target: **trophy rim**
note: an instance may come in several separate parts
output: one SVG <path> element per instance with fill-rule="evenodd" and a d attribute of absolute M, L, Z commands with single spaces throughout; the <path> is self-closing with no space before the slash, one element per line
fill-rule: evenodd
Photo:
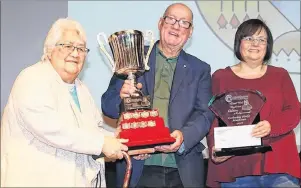
<path fill-rule="evenodd" d="M 143 36 L 143 35 L 142 31 L 138 30 L 130 29 L 126 30 L 122 30 L 114 33 L 110 35 L 109 40 L 110 42 L 111 40 L 111 39 L 120 35 L 127 34 L 139 34 Z"/>

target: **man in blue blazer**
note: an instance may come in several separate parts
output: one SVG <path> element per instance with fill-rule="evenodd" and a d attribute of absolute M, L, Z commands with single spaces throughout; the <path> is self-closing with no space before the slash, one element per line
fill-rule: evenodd
<path fill-rule="evenodd" d="M 193 14 L 189 7 L 180 3 L 176 3 L 169 6 L 166 10 L 162 18 L 160 18 L 158 25 L 160 32 L 160 40 L 156 42 L 151 52 L 149 60 L 150 70 L 146 72 L 138 78 L 139 88 L 142 84 L 142 90 L 144 94 L 151 96 L 152 102 L 152 107 L 159 109 L 160 116 L 164 118 L 166 127 L 169 127 L 171 134 L 176 140 L 174 144 L 155 147 L 159 154 L 153 154 L 147 159 L 140 156 L 132 158 L 132 163 L 133 167 L 129 187 L 204 187 L 204 164 L 202 152 L 205 147 L 199 142 L 207 135 L 214 116 L 208 108 L 208 102 L 212 96 L 211 89 L 211 69 L 209 65 L 184 51 L 183 47 L 192 34 L 193 28 Z M 108 88 L 102 97 L 102 110 L 105 115 L 114 118 L 119 118 L 121 100 L 125 97 L 129 97 L 136 87 L 127 80 L 126 81 L 114 75 L 111 80 Z M 117 186 L 121 188 L 125 172 L 125 160 L 117 162 L 116 166 L 117 174 Z"/>

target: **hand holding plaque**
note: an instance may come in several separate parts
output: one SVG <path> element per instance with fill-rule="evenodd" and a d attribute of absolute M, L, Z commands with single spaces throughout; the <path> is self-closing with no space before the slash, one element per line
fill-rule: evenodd
<path fill-rule="evenodd" d="M 130 97 L 123 98 L 121 104 L 121 115 L 118 123 L 121 129 L 119 136 L 121 138 L 130 139 L 126 144 L 129 148 L 129 154 L 135 155 L 145 153 L 154 153 L 154 146 L 173 143 L 176 140 L 170 136 L 169 129 L 165 127 L 163 119 L 159 115 L 159 111 L 151 109 L 151 101 L 150 96 L 145 96 L 140 89 L 135 89 L 139 92 L 132 93 Z M 147 32 L 147 37 L 151 39 L 150 46 L 147 55 L 144 57 L 144 37 L 141 31 L 135 30 L 127 30 L 113 33 L 108 39 L 108 43 L 104 34 L 100 32 L 97 38 L 101 51 L 105 53 L 109 60 L 113 68 L 113 72 L 118 75 L 127 76 L 127 80 L 131 81 L 132 85 L 136 86 L 136 78 L 142 75 L 147 70 L 149 70 L 148 59 L 154 43 L 153 41 L 152 32 Z M 113 54 L 113 58 L 109 55 L 100 39 L 102 36 L 108 44 L 109 43 L 111 50 Z"/>
<path fill-rule="evenodd" d="M 259 152 L 263 153 L 272 150 L 271 146 L 264 146 L 261 138 L 252 137 L 252 131 L 256 123 L 260 121 L 259 113 L 264 104 L 266 100 L 264 96 L 260 92 L 251 90 L 245 90 L 241 90 L 229 91 L 213 97 L 209 103 L 209 109 L 211 109 L 217 117 L 219 121 L 219 127 L 214 127 L 214 137 L 215 147 L 220 151 L 216 151 L 215 154 L 217 156 L 242 155 L 246 155 Z"/>

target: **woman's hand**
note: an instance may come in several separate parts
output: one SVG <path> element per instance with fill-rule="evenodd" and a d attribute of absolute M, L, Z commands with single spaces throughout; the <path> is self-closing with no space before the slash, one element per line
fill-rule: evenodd
<path fill-rule="evenodd" d="M 211 155 L 212 160 L 216 163 L 221 163 L 227 160 L 232 157 L 234 156 L 223 156 L 219 157 L 215 156 L 215 151 L 219 151 L 216 149 L 215 148 L 213 145 L 212 150 L 212 157 Z"/>
<path fill-rule="evenodd" d="M 270 134 L 271 130 L 271 126 L 269 122 L 265 120 L 263 121 L 261 121 L 258 123 L 256 125 L 253 129 L 252 132 L 252 136 L 254 137 L 261 138 L 266 136 Z"/>

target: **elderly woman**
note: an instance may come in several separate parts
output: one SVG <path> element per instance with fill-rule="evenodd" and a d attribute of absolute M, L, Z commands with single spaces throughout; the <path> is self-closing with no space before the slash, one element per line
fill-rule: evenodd
<path fill-rule="evenodd" d="M 126 151 L 127 147 L 122 144 L 125 140 L 119 140 L 105 132 L 101 127 L 103 123 L 102 117 L 87 88 L 77 77 L 82 69 L 89 50 L 86 46 L 86 37 L 84 31 L 78 22 L 67 19 L 60 19 L 53 24 L 44 43 L 44 54 L 41 61 L 23 70 L 16 79 L 3 114 L 1 128 L 1 186 L 22 187 L 89 187 L 98 185 L 105 186 L 104 169 L 104 163 L 103 158 L 96 161 L 91 156 L 103 153 L 108 157 L 113 159 L 122 158 L 122 151 Z M 101 174 L 101 181 L 96 177 Z"/>
<path fill-rule="evenodd" d="M 295 140 L 295 135 L 293 130 L 298 124 L 300 120 L 300 106 L 295 89 L 288 73 L 285 69 L 266 64 L 271 58 L 273 46 L 273 39 L 270 30 L 265 23 L 257 19 L 250 19 L 241 24 L 236 32 L 234 45 L 235 55 L 241 61 L 233 66 L 218 70 L 213 75 L 213 93 L 216 95 L 230 90 L 245 89 L 258 90 L 266 97 L 266 102 L 260 112 L 260 120 L 255 126 L 252 132 L 252 136 L 262 138 L 265 145 L 272 145 L 273 151 L 263 153 L 257 153 L 241 156 L 231 156 L 215 157 L 214 140 L 214 128 L 218 126 L 218 119 L 215 119 L 207 138 L 210 154 L 207 185 L 213 187 L 299 187 L 300 175 L 300 161 Z"/>

